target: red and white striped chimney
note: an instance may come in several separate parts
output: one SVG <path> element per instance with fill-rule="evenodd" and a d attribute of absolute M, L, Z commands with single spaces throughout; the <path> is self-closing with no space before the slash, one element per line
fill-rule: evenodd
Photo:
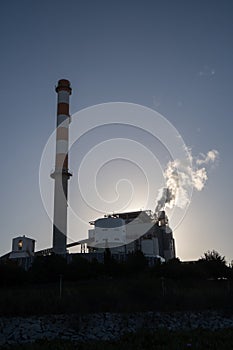
<path fill-rule="evenodd" d="M 54 191 L 54 211 L 53 234 L 53 252 L 56 254 L 66 254 L 67 234 L 67 205 L 68 183 L 69 178 L 73 175 L 69 172 L 68 165 L 69 135 L 69 125 L 70 121 L 69 108 L 69 98 L 72 91 L 69 80 L 63 79 L 58 81 L 56 89 L 58 95 L 57 104 L 57 118 L 56 141 L 56 151 L 55 170 L 50 176 L 55 180 Z"/>

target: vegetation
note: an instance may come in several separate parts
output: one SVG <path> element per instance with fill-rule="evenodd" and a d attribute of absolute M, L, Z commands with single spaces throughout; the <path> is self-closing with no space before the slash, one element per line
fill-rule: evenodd
<path fill-rule="evenodd" d="M 91 342 L 77 345 L 69 341 L 41 341 L 31 344 L 2 348 L 2 350 L 8 349 L 21 350 L 70 350 L 74 349 L 85 350 L 132 350 L 162 350 L 205 349 L 210 349 L 215 350 L 219 349 L 230 350 L 233 348 L 233 332 L 229 329 L 212 332 L 206 330 L 202 330 L 175 332 L 170 332 L 166 330 L 162 330 L 152 333 L 142 331 L 135 334 L 126 335 L 117 341 L 105 341 Z"/>
<path fill-rule="evenodd" d="M 107 251 L 104 264 L 100 264 L 95 260 L 90 262 L 77 255 L 69 265 L 64 258 L 58 256 L 37 257 L 30 270 L 26 272 L 10 261 L 0 266 L 1 279 L 0 298 L 0 309 L 1 315 L 11 316 L 16 315 L 28 315 L 58 313 L 114 312 L 129 312 L 151 310 L 166 311 L 187 310 L 222 309 L 233 310 L 233 266 L 227 266 L 225 260 L 216 252 L 212 251 L 205 254 L 199 261 L 192 263 L 183 263 L 178 259 L 174 259 L 165 264 L 158 264 L 152 267 L 148 267 L 145 257 L 139 252 L 130 256 L 127 262 L 117 263 Z"/>

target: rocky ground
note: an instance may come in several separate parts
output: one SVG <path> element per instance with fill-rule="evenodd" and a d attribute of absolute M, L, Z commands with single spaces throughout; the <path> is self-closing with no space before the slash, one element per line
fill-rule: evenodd
<path fill-rule="evenodd" d="M 54 315 L 35 317 L 18 317 L 8 318 L 4 317 L 0 318 L 0 346 L 27 343 L 42 339 L 52 340 L 57 339 L 70 340 L 74 342 L 84 342 L 92 340 L 116 340 L 126 333 L 134 333 L 140 329 L 151 330 L 151 331 L 163 328 L 173 331 L 182 330 L 191 330 L 199 328 L 211 330 L 216 330 L 226 328 L 233 328 L 233 315 L 227 315 L 220 312 L 176 312 L 170 313 L 148 312 L 142 313 L 131 313 L 127 314 L 119 313 L 104 313 L 80 315 Z"/>

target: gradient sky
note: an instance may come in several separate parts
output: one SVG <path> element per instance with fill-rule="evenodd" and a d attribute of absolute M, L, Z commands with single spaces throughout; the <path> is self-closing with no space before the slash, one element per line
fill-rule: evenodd
<path fill-rule="evenodd" d="M 72 82 L 71 114 L 86 107 L 105 102 L 120 101 L 136 103 L 155 109 L 169 120 L 179 132 L 194 155 L 214 149 L 218 150 L 220 155 L 218 163 L 208 174 L 209 178 L 203 191 L 194 194 L 188 212 L 179 228 L 174 232 L 178 257 L 186 260 L 199 258 L 205 251 L 215 249 L 229 260 L 233 259 L 233 240 L 231 224 L 233 189 L 232 183 L 233 119 L 233 4 L 231 0 L 124 1 L 86 1 L 72 0 L 66 1 L 54 0 L 42 1 L 10 0 L 1 4 L 0 21 L 1 36 L 0 40 L 1 102 L 1 166 L 0 255 L 10 251 L 12 238 L 23 234 L 36 239 L 37 249 L 50 247 L 52 239 L 52 225 L 42 204 L 39 187 L 39 168 L 42 151 L 55 126 L 56 112 L 56 95 L 54 87 L 60 78 L 67 78 Z M 87 237 L 87 230 L 82 225 L 70 228 L 69 239 L 76 240 Z"/>

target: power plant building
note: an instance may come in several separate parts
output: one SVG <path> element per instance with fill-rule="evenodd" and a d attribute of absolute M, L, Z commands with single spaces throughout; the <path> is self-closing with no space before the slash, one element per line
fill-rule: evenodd
<path fill-rule="evenodd" d="M 56 140 L 56 148 L 55 169 L 51 175 L 54 180 L 54 208 L 52 248 L 48 248 L 34 253 L 35 241 L 24 236 L 13 239 L 12 251 L 4 256 L 4 258 L 17 259 L 28 259 L 32 261 L 35 255 L 43 255 L 54 254 L 67 255 L 68 251 L 67 249 L 74 246 L 81 245 L 81 255 L 89 259 L 101 255 L 108 247 L 112 254 L 120 259 L 125 259 L 130 254 L 137 251 L 141 251 L 148 259 L 160 259 L 165 262 L 175 257 L 175 245 L 172 231 L 168 224 L 168 220 L 164 210 L 154 214 L 149 210 L 110 214 L 90 222 L 92 227 L 88 232 L 88 238 L 74 243 L 67 244 L 67 209 L 68 181 L 72 175 L 68 167 L 69 135 L 70 116 L 69 113 L 69 99 L 72 91 L 71 86 L 69 81 L 65 79 L 60 79 L 56 88 L 57 96 L 57 117 Z"/>
<path fill-rule="evenodd" d="M 140 250 L 147 258 L 159 258 L 166 261 L 175 257 L 175 245 L 172 231 L 168 224 L 168 220 L 165 211 L 161 211 L 157 217 L 149 210 L 145 211 L 140 211 L 120 213 L 116 213 L 111 215 L 107 215 L 103 218 L 98 219 L 89 223 L 94 227 L 88 231 L 88 239 L 83 241 L 86 245 L 90 253 L 98 253 L 103 252 L 106 248 L 110 249 L 112 254 L 118 256 L 126 255 Z"/>

